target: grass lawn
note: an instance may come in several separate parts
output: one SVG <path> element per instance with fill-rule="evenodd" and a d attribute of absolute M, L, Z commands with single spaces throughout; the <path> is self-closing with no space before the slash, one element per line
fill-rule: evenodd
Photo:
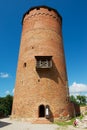
<path fill-rule="evenodd" d="M 74 120 L 77 118 L 81 120 L 83 117 L 84 116 L 81 116 L 73 118 L 70 120 L 64 121 L 60 121 L 58 123 L 58 121 L 54 123 L 60 126 L 64 126 L 73 125 Z"/>
<path fill-rule="evenodd" d="M 73 119 L 66 121 L 60 121 L 62 122 L 58 121 L 60 122 L 55 122 L 57 125 L 62 126 L 73 125 L 73 123 L 75 119 L 74 117 Z"/>

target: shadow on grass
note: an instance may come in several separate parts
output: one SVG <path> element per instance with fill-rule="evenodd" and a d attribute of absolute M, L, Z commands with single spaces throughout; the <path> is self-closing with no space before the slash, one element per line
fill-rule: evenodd
<path fill-rule="evenodd" d="M 11 125 L 11 123 L 7 123 L 7 122 L 0 121 L 0 128 L 10 125 Z"/>

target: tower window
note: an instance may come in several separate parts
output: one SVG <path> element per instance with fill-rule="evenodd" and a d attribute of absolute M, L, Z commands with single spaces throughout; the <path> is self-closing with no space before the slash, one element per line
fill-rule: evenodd
<path fill-rule="evenodd" d="M 36 60 L 36 68 L 51 68 L 52 66 L 52 56 L 35 56 Z"/>
<path fill-rule="evenodd" d="M 50 7 L 49 9 L 48 7 L 48 11 L 51 11 Z"/>
<path fill-rule="evenodd" d="M 40 10 L 40 7 L 35 8 L 38 10 Z"/>
<path fill-rule="evenodd" d="M 27 63 L 26 65 L 26 61 L 23 66 L 24 67 L 26 67 Z"/>
<path fill-rule="evenodd" d="M 38 79 L 38 82 L 40 82 L 40 79 Z"/>

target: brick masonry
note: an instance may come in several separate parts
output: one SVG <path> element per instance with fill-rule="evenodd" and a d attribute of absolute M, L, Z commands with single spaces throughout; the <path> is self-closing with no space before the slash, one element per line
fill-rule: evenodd
<path fill-rule="evenodd" d="M 67 77 L 65 59 L 63 46 L 62 33 L 62 20 L 60 15 L 54 10 L 47 7 L 41 7 L 37 8 L 35 7 L 29 11 L 25 14 L 23 20 L 23 24 L 21 40 L 19 55 L 17 71 L 16 76 L 15 90 L 13 104 L 12 112 L 12 116 L 16 118 L 39 118 L 39 105 L 43 105 L 45 109 L 48 104 L 49 108 L 49 120 L 53 120 L 60 117 L 64 116 L 65 117 L 73 116 L 73 107 L 70 103 L 68 98 L 69 96 L 68 88 L 67 83 Z M 52 68 L 48 69 L 36 70 L 36 61 L 35 56 L 52 56 Z"/>

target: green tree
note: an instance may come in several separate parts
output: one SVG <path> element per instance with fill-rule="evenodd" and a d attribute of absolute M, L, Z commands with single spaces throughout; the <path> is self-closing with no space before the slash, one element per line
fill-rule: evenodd
<path fill-rule="evenodd" d="M 12 105 L 13 99 L 14 98 L 10 95 L 5 96 L 7 97 L 0 98 L 0 116 L 7 116 L 11 114 Z"/>
<path fill-rule="evenodd" d="M 70 101 L 74 103 L 79 104 L 75 96 L 71 95 L 70 97 Z"/>
<path fill-rule="evenodd" d="M 87 97 L 86 96 L 82 96 L 78 95 L 77 97 L 77 101 L 78 100 L 80 105 L 86 105 L 87 101 L 87 99 L 86 101 Z"/>
<path fill-rule="evenodd" d="M 80 105 L 86 105 L 87 103 L 87 97 L 85 96 L 83 96 L 79 95 L 75 97 L 76 96 L 71 95 L 70 97 L 70 101 Z"/>

